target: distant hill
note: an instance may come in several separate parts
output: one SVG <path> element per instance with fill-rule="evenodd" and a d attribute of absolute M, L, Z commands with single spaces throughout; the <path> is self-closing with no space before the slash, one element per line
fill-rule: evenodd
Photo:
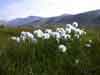
<path fill-rule="evenodd" d="M 0 26 L 7 26 L 7 22 L 2 20 L 0 20 Z"/>
<path fill-rule="evenodd" d="M 93 10 L 95 11 L 90 11 L 78 14 L 74 15 L 68 14 L 64 14 L 59 16 L 44 18 L 45 17 L 31 16 L 24 18 L 19 18 L 12 20 L 8 22 L 8 25 L 18 27 L 18 26 L 21 27 L 27 27 L 40 26 L 50 24 L 60 24 L 65 25 L 67 23 L 72 23 L 73 21 L 77 21 L 80 25 L 91 26 L 100 26 L 100 10 Z"/>
<path fill-rule="evenodd" d="M 68 24 L 69 21 L 71 24 L 70 19 L 74 18 L 73 17 L 73 15 L 65 14 L 64 15 L 52 17 L 44 18 L 43 17 L 39 20 L 33 21 L 29 23 L 22 25 L 21 24 L 21 28 L 23 26 L 29 26 L 27 27 L 31 26 L 29 27 L 34 27 L 46 25 L 57 24 L 66 24 L 66 19 Z"/>
<path fill-rule="evenodd" d="M 96 11 L 91 11 L 83 13 L 78 14 L 74 16 L 73 20 L 77 21 L 78 22 L 82 25 L 88 25 L 86 26 L 91 25 L 100 26 L 100 10 L 94 10 Z"/>
<path fill-rule="evenodd" d="M 57 17 L 49 18 L 47 22 L 45 23 L 51 24 L 49 23 L 54 24 L 64 24 L 65 25 L 67 23 L 73 23 L 71 22 L 76 21 L 81 25 L 87 25 L 85 26 L 94 25 L 99 26 L 100 24 L 100 10 L 94 10 L 96 11 L 91 11 L 78 14 L 74 15 L 62 15 Z"/>
<path fill-rule="evenodd" d="M 15 27 L 19 26 L 33 22 L 41 19 L 41 17 L 35 16 L 28 16 L 30 17 L 22 18 L 17 18 L 8 22 L 9 27 L 10 26 L 14 26 Z"/>

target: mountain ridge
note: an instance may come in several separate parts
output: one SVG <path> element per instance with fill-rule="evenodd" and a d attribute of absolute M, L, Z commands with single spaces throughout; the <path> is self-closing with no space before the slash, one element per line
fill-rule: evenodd
<path fill-rule="evenodd" d="M 90 26 L 94 25 L 95 26 L 100 26 L 100 10 L 92 10 L 94 11 L 90 11 L 86 12 L 73 15 L 71 14 L 63 14 L 59 16 L 49 17 L 45 17 L 33 16 L 29 16 L 25 18 L 17 18 L 7 22 L 7 25 L 13 27 L 24 27 L 27 26 L 25 27 L 31 26 L 32 27 L 36 26 L 40 26 L 48 24 L 60 24 L 64 25 L 68 23 L 73 23 L 71 22 L 76 21 L 81 25 Z"/>

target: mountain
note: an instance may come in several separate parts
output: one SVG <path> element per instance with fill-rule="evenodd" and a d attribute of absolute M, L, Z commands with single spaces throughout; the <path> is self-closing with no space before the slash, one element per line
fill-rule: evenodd
<path fill-rule="evenodd" d="M 94 11 L 90 11 L 78 14 L 74 15 L 62 15 L 57 17 L 49 18 L 49 20 L 45 23 L 52 24 L 64 24 L 65 25 L 67 23 L 73 23 L 71 22 L 76 21 L 81 25 L 87 25 L 85 26 L 93 25 L 100 26 L 100 10 L 96 10 Z"/>
<path fill-rule="evenodd" d="M 66 24 L 66 19 L 67 21 L 67 23 L 72 23 L 70 21 L 72 20 L 69 20 L 73 18 L 73 15 L 69 14 L 62 14 L 64 15 L 52 17 L 42 18 L 39 20 L 33 21 L 29 23 L 19 26 L 22 27 L 26 27 L 24 26 L 29 27 L 29 26 L 32 27 L 37 27 L 45 25 L 49 25 L 58 24 Z"/>
<path fill-rule="evenodd" d="M 59 16 L 49 17 L 47 17 L 47 18 L 35 16 L 31 16 L 24 18 L 18 18 L 14 20 L 9 21 L 8 24 L 12 26 L 25 27 L 36 27 L 46 25 L 48 24 L 49 25 L 53 24 L 51 25 L 56 24 L 60 24 L 64 25 L 68 23 L 72 23 L 73 21 L 77 21 L 81 27 L 82 25 L 87 26 L 100 26 L 100 10 L 93 10 L 95 11 L 90 11 L 82 13 L 76 14 L 77 15 L 65 14 Z"/>
<path fill-rule="evenodd" d="M 10 26 L 14 26 L 14 27 L 22 25 L 27 24 L 31 22 L 33 22 L 41 19 L 41 17 L 35 16 L 28 16 L 30 17 L 22 18 L 17 18 L 13 20 L 9 21 L 8 22 L 9 27 Z"/>
<path fill-rule="evenodd" d="M 100 10 L 93 10 L 95 11 L 90 11 L 83 13 L 78 14 L 74 16 L 73 20 L 77 21 L 78 22 L 82 25 L 89 25 L 87 26 L 91 25 L 94 26 L 92 25 L 99 26 L 100 26 Z"/>
<path fill-rule="evenodd" d="M 3 20 L 0 20 L 0 26 L 7 26 L 7 22 Z"/>
<path fill-rule="evenodd" d="M 64 14 L 56 17 L 52 17 L 48 19 L 46 23 L 49 24 L 65 24 L 69 22 L 71 22 L 71 20 L 74 16 L 75 15 L 68 14 Z M 67 21 L 67 22 L 66 23 L 66 21 Z"/>

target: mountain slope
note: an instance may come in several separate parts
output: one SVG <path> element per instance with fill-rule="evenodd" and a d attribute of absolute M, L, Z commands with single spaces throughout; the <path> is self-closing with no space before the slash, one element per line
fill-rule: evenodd
<path fill-rule="evenodd" d="M 45 18 L 34 16 L 29 17 L 21 19 L 16 19 L 9 22 L 10 25 L 18 26 L 22 27 L 24 26 L 28 27 L 39 26 L 50 24 L 48 25 L 55 24 L 60 24 L 65 25 L 67 23 L 73 23 L 71 22 L 76 21 L 81 25 L 90 26 L 94 26 L 92 25 L 96 26 L 100 26 L 100 10 L 93 10 L 95 11 L 90 11 L 78 14 L 75 15 L 67 14 L 62 15 L 58 16 Z"/>
<path fill-rule="evenodd" d="M 96 25 L 100 25 L 100 10 L 94 10 L 96 11 L 91 11 L 87 12 L 74 15 L 69 15 L 65 16 L 67 15 L 62 15 L 58 17 L 52 19 L 52 18 L 48 20 L 47 24 L 48 22 L 48 24 L 51 23 L 58 24 L 56 23 L 60 24 L 58 23 L 62 24 L 71 23 L 74 21 L 76 21 L 80 23 L 78 24 L 85 25 L 94 25 L 92 24 Z"/>
<path fill-rule="evenodd" d="M 30 22 L 34 22 L 34 21 L 42 19 L 40 18 L 42 17 L 34 16 L 28 16 L 30 17 L 23 18 L 19 18 L 9 21 L 8 24 L 10 26 L 16 26 L 14 27 L 18 26 L 30 23 Z"/>
<path fill-rule="evenodd" d="M 94 10 L 96 11 L 91 11 L 83 13 L 82 13 L 75 15 L 73 20 L 74 20 L 80 23 L 80 24 L 89 25 L 94 25 L 92 24 L 96 25 L 99 25 L 100 23 L 99 21 L 99 23 L 95 22 L 99 20 L 100 21 L 99 19 L 100 15 L 100 10 Z"/>

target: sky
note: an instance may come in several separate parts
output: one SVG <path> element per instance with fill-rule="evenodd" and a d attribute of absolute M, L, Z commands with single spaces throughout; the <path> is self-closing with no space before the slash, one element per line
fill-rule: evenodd
<path fill-rule="evenodd" d="M 100 0 L 0 0 L 0 19 L 5 20 L 9 20 L 17 18 L 21 18 L 29 16 L 36 16 L 49 17 L 56 16 L 64 14 L 75 14 L 89 11 L 93 10 L 100 9 Z"/>

